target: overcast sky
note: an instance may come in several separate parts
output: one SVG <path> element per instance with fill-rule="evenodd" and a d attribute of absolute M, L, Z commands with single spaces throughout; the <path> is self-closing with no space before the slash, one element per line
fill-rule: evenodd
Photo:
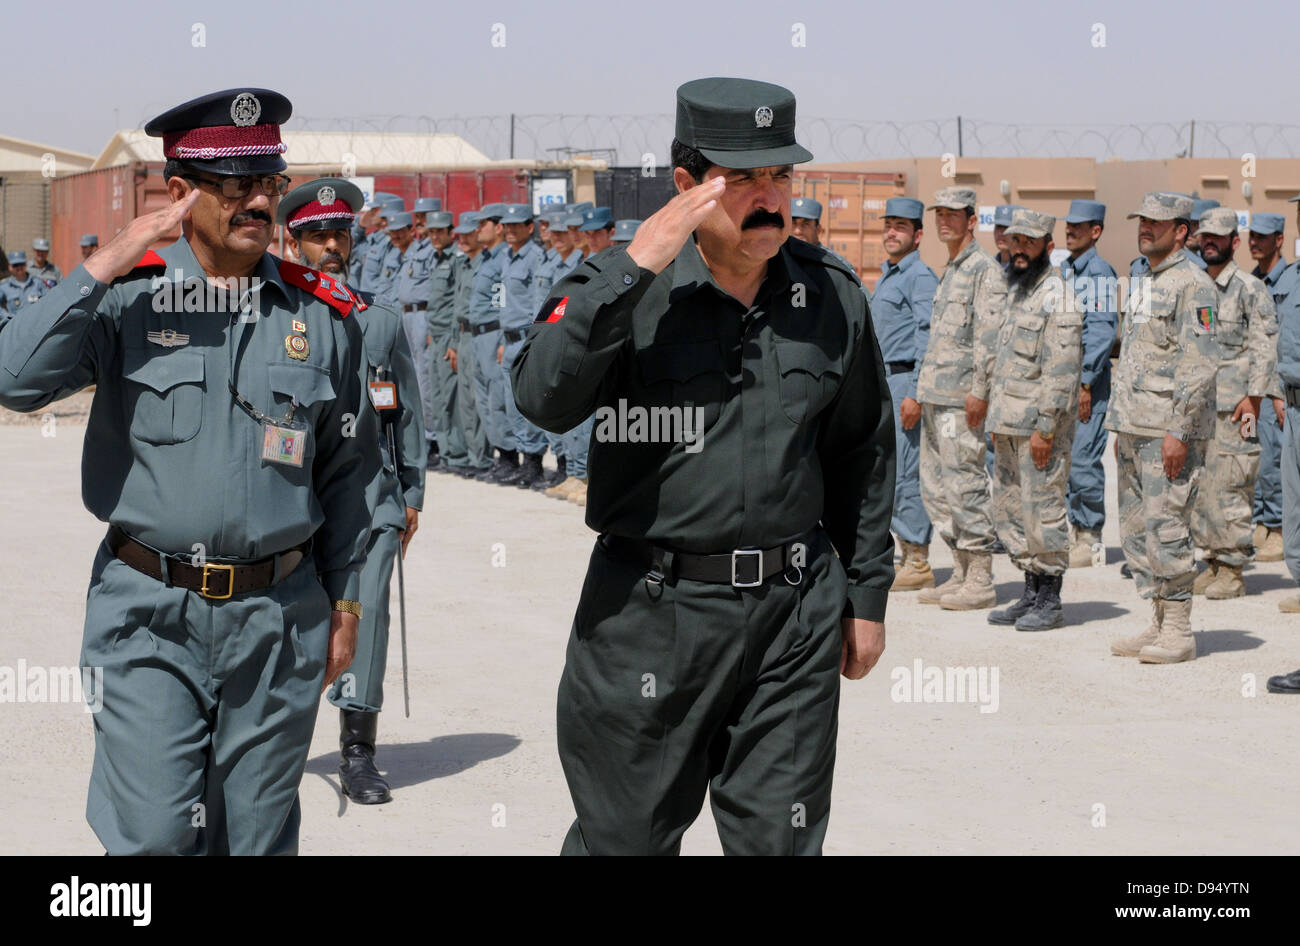
<path fill-rule="evenodd" d="M 1176 122 L 1206 120 L 1299 122 L 1293 47 L 1300 11 L 1290 4 L 1253 5 L 1185 0 L 1174 4 L 1110 0 L 980 3 L 931 0 L 894 3 L 671 0 L 413 2 L 409 0 L 300 4 L 239 0 L 206 5 L 182 0 L 165 4 L 22 0 L 6 6 L 4 72 L 9 93 L 0 104 L 0 134 L 97 154 L 116 126 L 137 128 L 156 114 L 197 94 L 242 85 L 270 87 L 288 95 L 298 116 L 316 119 L 525 113 L 632 114 L 672 112 L 676 85 L 703 75 L 737 75 L 774 81 L 795 91 L 800 117 L 906 121 L 964 116 L 993 121 L 1048 123 Z M 795 24 L 804 24 L 806 47 L 792 46 Z M 497 23 L 505 25 L 505 47 L 491 45 Z M 195 24 L 202 24 L 204 47 L 194 46 Z"/>

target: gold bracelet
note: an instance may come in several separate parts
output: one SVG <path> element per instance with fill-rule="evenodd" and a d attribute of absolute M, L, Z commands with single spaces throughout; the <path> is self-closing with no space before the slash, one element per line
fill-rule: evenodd
<path fill-rule="evenodd" d="M 335 600 L 332 605 L 332 610 L 338 612 L 352 614 L 360 618 L 362 614 L 362 607 L 360 602 L 348 600 Z"/>

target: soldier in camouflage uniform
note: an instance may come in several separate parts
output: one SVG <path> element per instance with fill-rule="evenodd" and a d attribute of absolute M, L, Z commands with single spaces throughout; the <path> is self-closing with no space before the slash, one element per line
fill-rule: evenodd
<path fill-rule="evenodd" d="M 1137 213 L 1139 248 L 1150 262 L 1150 273 L 1132 288 L 1123 304 L 1121 348 L 1106 427 L 1117 433 L 1117 477 L 1122 545 L 1140 595 L 1153 601 L 1153 621 L 1140 635 L 1111 642 L 1112 653 L 1154 663 L 1173 663 L 1196 658 L 1196 646 L 1190 624 L 1194 563 L 1191 518 L 1204 462 L 1206 442 L 1214 436 L 1216 380 L 1220 350 L 1215 340 L 1218 306 L 1217 289 L 1209 277 L 1187 260 L 1181 246 L 1192 210 L 1192 198 L 1160 191 L 1146 195 Z"/>
<path fill-rule="evenodd" d="M 1272 296 L 1261 280 L 1240 270 L 1232 258 L 1239 244 L 1237 215 L 1232 209 L 1219 207 L 1204 211 L 1199 229 L 1200 253 L 1217 288 L 1216 335 L 1221 354 L 1216 382 L 1216 425 L 1214 439 L 1207 444 L 1206 465 L 1193 514 L 1193 535 L 1207 565 L 1193 583 L 1193 592 L 1216 600 L 1245 595 L 1241 568 L 1253 558 L 1252 505 L 1261 449 L 1257 425 L 1262 398 L 1279 396 L 1276 378 L 1277 318 Z"/>
<path fill-rule="evenodd" d="M 1063 282 L 1050 262 L 1054 216 L 1019 208 L 1007 230 L 1008 284 L 1007 314 L 998 339 L 987 428 L 994 435 L 995 459 L 993 506 L 997 530 L 1014 564 L 1026 574 L 1022 597 L 1005 609 L 989 613 L 989 624 L 1014 625 L 1020 631 L 1044 630 L 1064 625 L 1060 594 L 1063 575 L 1068 567 L 1070 546 L 1066 500 L 1073 440 L 1077 419 L 1082 353 L 1082 314 L 1067 300 Z"/>
<path fill-rule="evenodd" d="M 939 586 L 922 590 L 917 600 L 955 611 L 989 607 L 997 603 L 990 570 L 995 539 L 985 461 L 984 422 L 998 335 L 1006 306 L 1006 284 L 1000 265 L 974 241 L 976 192 L 951 186 L 936 191 L 936 226 L 951 255 L 934 296 L 930 340 L 918 378 L 917 397 L 922 406 L 920 474 L 921 497 L 928 516 L 954 554 L 953 577 Z"/>

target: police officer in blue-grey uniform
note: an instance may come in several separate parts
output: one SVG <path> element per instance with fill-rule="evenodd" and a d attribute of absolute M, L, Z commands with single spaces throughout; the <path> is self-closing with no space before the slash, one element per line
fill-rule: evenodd
<path fill-rule="evenodd" d="M 391 800 L 389 787 L 374 765 L 378 716 L 382 706 L 388 640 L 390 584 L 396 556 L 404 553 L 418 526 L 423 501 L 425 445 L 415 373 L 400 314 L 362 294 L 353 316 L 361 327 L 365 346 L 363 411 L 373 411 L 380 421 L 374 425 L 381 462 L 367 488 L 367 502 L 375 511 L 360 581 L 361 616 L 355 658 L 329 691 L 329 701 L 340 708 L 340 781 L 344 794 L 359 804 L 377 804 Z M 345 278 L 350 250 L 350 228 L 363 196 L 355 185 L 343 179 L 324 178 L 305 183 L 284 197 L 277 211 L 277 221 L 286 227 L 288 254 L 304 265 L 336 279 Z M 392 451 L 387 427 L 392 426 Z"/>
<path fill-rule="evenodd" d="M 1280 461 L 1284 517 L 1283 534 L 1286 565 L 1293 579 L 1300 584 L 1300 264 L 1292 262 L 1271 288 L 1275 297 L 1282 296 L 1277 303 L 1279 326 L 1278 357 L 1278 375 L 1283 387 L 1285 416 L 1281 433 L 1282 444 Z M 1266 685 L 1269 692 L 1294 695 L 1300 694 L 1300 669 L 1269 678 Z M 1281 612 L 1300 613 L 1300 598 L 1288 597 L 1278 604 Z M 1300 194 L 1289 201 L 1300 204 Z M 1297 222 L 1300 223 L 1300 206 L 1297 206 Z"/>
<path fill-rule="evenodd" d="M 33 241 L 33 258 L 30 268 L 30 275 L 40 280 L 48 290 L 53 288 L 62 280 L 63 276 L 60 268 L 49 260 L 50 243 L 48 239 L 36 237 Z"/>
<path fill-rule="evenodd" d="M 920 259 L 919 248 L 923 230 L 924 203 L 912 197 L 889 197 L 884 208 L 882 240 L 887 256 L 870 302 L 873 325 L 881 351 L 894 410 L 896 453 L 895 497 L 891 526 L 902 548 L 902 559 L 890 591 L 915 590 L 935 584 L 927 556 L 933 528 L 920 498 L 919 469 L 921 407 L 917 399 L 917 376 L 928 345 L 934 295 L 938 282 L 934 272 Z"/>
<path fill-rule="evenodd" d="M 428 336 L 427 357 L 428 388 L 425 406 L 430 455 L 429 466 L 430 471 L 451 472 L 466 465 L 468 457 L 457 405 L 457 379 L 451 365 L 449 349 L 454 348 L 457 332 L 454 313 L 457 246 L 452 232 L 453 218 L 450 212 L 438 210 L 426 212 L 426 237 L 429 250 L 429 293 L 426 326 Z"/>
<path fill-rule="evenodd" d="M 1012 264 L 1005 232 L 1012 222 L 1014 211 L 1024 209 L 1021 205 L 1002 204 L 996 206 L 994 213 L 993 230 L 995 246 L 997 251 L 994 257 L 1003 268 L 1004 272 L 1009 272 Z"/>
<path fill-rule="evenodd" d="M 1283 434 L 1278 421 L 1285 413 L 1285 401 L 1264 396 L 1261 401 L 1257 430 L 1261 446 L 1260 464 L 1253 501 L 1254 541 L 1257 562 L 1281 561 L 1284 553 L 1282 537 L 1283 517 L 1280 459 Z M 1249 227 L 1249 247 L 1251 256 L 1257 263 L 1251 274 L 1262 280 L 1278 308 L 1292 289 L 1296 273 L 1289 268 L 1282 254 L 1285 226 L 1284 215 L 1273 213 L 1256 213 L 1251 215 Z"/>
<path fill-rule="evenodd" d="M 453 232 L 460 252 L 453 258 L 455 290 L 453 304 L 453 318 L 455 322 L 454 345 L 448 348 L 447 356 L 456 377 L 456 392 L 457 410 L 467 455 L 464 466 L 452 464 L 451 472 L 464 477 L 477 477 L 491 468 L 490 448 L 477 404 L 477 365 L 473 344 L 473 336 L 468 316 L 473 277 L 481 261 L 482 249 L 476 237 L 480 217 L 477 211 L 462 211 Z"/>
<path fill-rule="evenodd" d="M 421 401 L 427 411 L 422 415 L 425 426 L 426 451 L 436 457 L 437 447 L 431 428 L 432 418 L 429 366 L 428 304 L 434 251 L 430 242 L 420 238 L 423 228 L 416 226 L 413 213 L 404 213 L 389 218 L 388 232 L 394 245 L 385 259 L 385 267 L 393 266 L 396 270 L 389 296 L 394 298 L 401 314 L 408 344 L 414 362 Z"/>
<path fill-rule="evenodd" d="M 0 282 L 0 325 L 6 319 L 15 317 L 22 308 L 34 304 L 49 291 L 44 283 L 29 272 L 26 254 L 22 250 L 8 253 L 10 275 Z"/>
<path fill-rule="evenodd" d="M 557 280 L 557 270 L 566 275 L 573 268 L 566 265 L 566 259 L 573 255 L 574 235 L 568 228 L 568 213 L 561 209 L 551 211 L 540 216 L 539 221 L 545 221 L 550 245 L 535 273 L 533 286 L 534 298 L 536 305 L 546 299 L 551 288 Z M 543 491 L 562 484 L 568 477 L 568 463 L 564 442 L 564 435 L 546 431 L 541 431 L 549 448 L 556 459 L 556 469 L 531 485 L 534 490 Z"/>
<path fill-rule="evenodd" d="M 97 234 L 83 234 L 80 239 L 79 246 L 82 259 L 86 259 L 98 249 L 99 243 Z"/>
<path fill-rule="evenodd" d="M 518 449 L 522 455 L 518 473 L 501 480 L 503 485 L 513 485 L 519 488 L 531 488 L 545 479 L 542 461 L 548 444 L 543 432 L 520 414 L 512 394 L 509 371 L 537 313 L 540 302 L 536 297 L 535 277 L 543 262 L 543 250 L 533 239 L 533 213 L 528 204 L 508 204 L 501 220 L 508 249 L 503 261 L 505 290 L 505 304 L 501 311 L 502 349 L 500 363 L 503 378 L 506 413 Z"/>
<path fill-rule="evenodd" d="M 791 235 L 815 246 L 819 246 L 841 261 L 856 274 L 856 270 L 839 254 L 831 248 L 822 244 L 820 221 L 823 211 L 820 201 L 807 197 L 792 198 L 790 210 L 791 218 Z"/>
<path fill-rule="evenodd" d="M 1111 379 L 1110 356 L 1116 336 L 1117 302 L 1116 272 L 1097 252 L 1096 245 L 1103 231 L 1106 206 L 1095 200 L 1074 199 L 1065 218 L 1068 257 L 1059 268 L 1078 305 L 1087 305 L 1082 334 L 1083 350 L 1079 420 L 1073 440 L 1067 498 L 1068 517 L 1075 539 L 1070 555 L 1070 568 L 1090 567 L 1099 549 L 1105 518 L 1105 479 L 1103 457 L 1108 438 L 1104 423 L 1110 397 Z"/>
<path fill-rule="evenodd" d="M 1208 210 L 1221 206 L 1218 200 L 1197 198 L 1194 201 L 1188 234 L 1184 244 L 1185 255 L 1200 269 L 1204 270 L 1208 267 L 1200 253 L 1200 241 L 1197 233 L 1202 215 Z"/>
<path fill-rule="evenodd" d="M 82 495 L 89 511 L 110 526 L 94 560 L 87 601 L 81 665 L 102 671 L 104 699 L 94 718 L 95 754 L 86 813 L 108 854 L 294 854 L 301 820 L 298 796 L 322 690 L 352 661 L 358 627 L 360 574 L 373 517 L 365 495 L 379 460 L 373 419 L 361 410 L 363 341 L 353 293 L 332 278 L 268 254 L 278 200 L 288 185 L 279 128 L 292 112 L 288 99 L 270 90 L 245 88 L 205 95 L 150 120 L 144 131 L 162 139 L 169 207 L 139 217 L 0 334 L 0 406 L 30 413 L 93 383 L 95 391 L 85 436 Z M 187 281 L 205 290 L 203 312 L 176 303 Z M 183 237 L 157 253 L 147 248 L 182 226 Z"/>
<path fill-rule="evenodd" d="M 370 292 L 378 298 L 394 303 L 392 282 L 396 275 L 396 271 L 392 256 L 393 244 L 388 230 L 390 218 L 404 212 L 404 204 L 400 198 L 392 198 L 386 201 L 379 214 L 380 229 L 376 234 L 362 266 L 362 291 Z"/>
<path fill-rule="evenodd" d="M 629 244 L 643 221 L 634 219 L 622 219 L 615 221 L 615 226 L 611 244 L 616 246 Z"/>
<path fill-rule="evenodd" d="M 411 210 L 413 223 L 416 233 L 416 243 L 427 243 L 428 214 L 442 211 L 442 202 L 439 198 L 425 197 L 418 197 Z"/>
<path fill-rule="evenodd" d="M 516 475 L 519 468 L 518 446 L 505 406 L 505 381 L 500 367 L 503 356 L 501 314 L 506 302 L 504 260 L 510 249 L 504 238 L 502 220 L 507 204 L 496 202 L 481 207 L 476 236 L 482 249 L 472 280 L 469 297 L 468 319 L 473 340 L 476 374 L 476 401 L 488 444 L 498 452 L 493 466 L 476 478 L 483 481 L 496 483 Z"/>
<path fill-rule="evenodd" d="M 387 202 L 399 199 L 394 195 L 377 191 L 354 221 L 352 229 L 353 248 L 349 264 L 352 285 L 359 287 L 364 291 L 372 291 L 378 265 L 381 260 L 374 260 L 371 272 L 364 272 L 365 264 L 376 241 L 385 238 L 383 230 L 386 223 L 381 214 Z"/>

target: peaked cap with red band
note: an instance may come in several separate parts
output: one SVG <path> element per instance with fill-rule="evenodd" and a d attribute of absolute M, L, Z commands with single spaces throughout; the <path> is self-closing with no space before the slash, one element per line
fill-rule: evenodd
<path fill-rule="evenodd" d="M 162 137 L 165 157 L 182 161 L 193 168 L 217 175 L 236 176 L 268 174 L 285 171 L 287 165 L 282 155 L 285 150 L 279 128 L 292 114 L 292 105 L 286 97 L 272 90 L 249 88 L 226 90 L 199 97 L 169 110 L 146 124 L 145 131 L 149 136 Z"/>
<path fill-rule="evenodd" d="M 277 222 L 288 227 L 291 231 L 337 229 L 348 229 L 364 203 L 364 196 L 360 188 L 346 180 L 335 178 L 320 178 L 297 187 L 283 197 L 277 209 Z"/>

